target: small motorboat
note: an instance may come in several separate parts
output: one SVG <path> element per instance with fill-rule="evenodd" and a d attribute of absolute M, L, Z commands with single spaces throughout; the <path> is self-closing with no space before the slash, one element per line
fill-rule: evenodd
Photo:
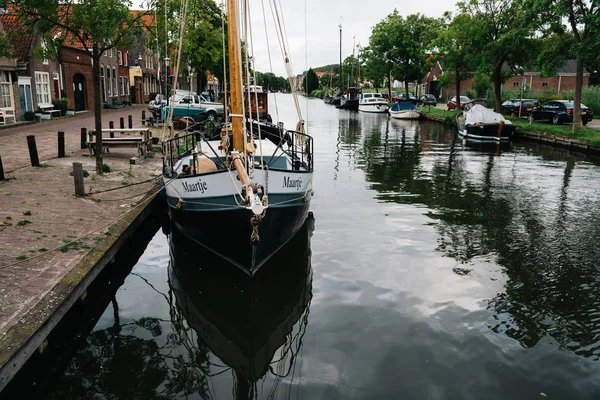
<path fill-rule="evenodd" d="M 466 138 L 470 138 L 482 140 L 495 140 L 500 141 L 509 140 L 514 133 L 514 126 L 511 121 L 507 120 L 500 114 L 479 104 L 475 104 L 470 107 L 465 106 L 463 113 L 457 116 L 456 120 L 459 135 Z"/>
<path fill-rule="evenodd" d="M 391 117 L 397 119 L 403 119 L 408 120 L 417 119 L 420 117 L 420 113 L 416 109 L 415 105 L 410 102 L 397 102 L 392 105 L 392 107 L 389 111 Z"/>
<path fill-rule="evenodd" d="M 360 95 L 358 110 L 362 112 L 377 113 L 386 113 L 389 108 L 387 100 L 379 93 L 365 93 Z"/>

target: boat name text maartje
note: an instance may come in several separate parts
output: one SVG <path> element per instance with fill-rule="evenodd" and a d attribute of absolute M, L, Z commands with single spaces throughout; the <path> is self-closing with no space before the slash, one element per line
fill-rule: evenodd
<path fill-rule="evenodd" d="M 295 188 L 298 190 L 300 190 L 302 186 L 302 178 L 293 179 L 289 177 L 284 177 L 283 184 L 283 188 Z"/>
<path fill-rule="evenodd" d="M 185 182 L 182 183 L 184 190 L 189 193 L 190 192 L 199 192 L 203 193 L 208 190 L 207 189 L 207 183 L 202 181 L 200 178 L 197 183 L 189 184 Z"/>

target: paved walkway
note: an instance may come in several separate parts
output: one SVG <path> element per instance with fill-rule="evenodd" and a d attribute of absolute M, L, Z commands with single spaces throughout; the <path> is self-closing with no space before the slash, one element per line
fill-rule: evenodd
<path fill-rule="evenodd" d="M 11 345 L 2 341 L 2 336 L 42 299 L 89 250 L 106 235 L 106 226 L 124 214 L 155 186 L 156 178 L 152 183 L 147 181 L 160 175 L 161 165 L 160 155 L 150 158 L 138 158 L 136 165 L 130 165 L 129 159 L 137 155 L 136 148 L 114 149 L 104 156 L 104 163 L 110 166 L 113 171 L 100 177 L 95 175 L 95 158 L 88 157 L 88 149 L 80 150 L 80 127 L 93 128 L 93 112 L 87 112 L 71 117 L 8 129 L 0 130 L 0 151 L 7 180 L 0 182 L 0 351 Z M 74 180 L 70 174 L 73 162 L 81 162 L 90 175 L 84 180 L 86 193 L 115 188 L 120 189 L 81 198 L 74 196 Z M 108 127 L 110 119 L 119 127 L 119 118 L 132 115 L 135 127 L 141 127 L 141 112 L 146 107 L 142 105 L 116 110 L 103 110 L 103 126 Z M 42 168 L 34 168 L 30 166 L 26 135 L 35 135 Z M 57 131 L 65 131 L 66 158 L 57 158 Z M 95 230 L 99 231 L 73 243 L 69 243 Z M 137 182 L 145 182 L 139 185 L 127 186 Z M 161 136 L 156 129 L 152 135 Z"/>

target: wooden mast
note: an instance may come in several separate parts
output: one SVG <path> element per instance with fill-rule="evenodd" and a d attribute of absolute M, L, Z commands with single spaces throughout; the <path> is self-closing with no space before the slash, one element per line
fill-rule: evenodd
<path fill-rule="evenodd" d="M 242 97 L 240 47 L 240 41 L 238 29 L 238 4 L 237 0 L 227 0 L 228 41 L 229 70 L 230 76 L 230 92 L 231 114 L 233 137 L 233 149 L 240 151 L 244 151 L 244 145 Z"/>

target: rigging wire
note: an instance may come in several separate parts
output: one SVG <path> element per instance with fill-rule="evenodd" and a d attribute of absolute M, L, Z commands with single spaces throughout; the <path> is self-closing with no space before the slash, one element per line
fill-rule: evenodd
<path fill-rule="evenodd" d="M 225 33 L 224 10 L 225 6 L 223 0 L 221 2 L 221 11 L 222 33 L 222 39 L 223 61 L 223 74 L 224 80 L 223 84 L 224 98 L 224 112 L 225 124 L 228 120 L 228 105 L 227 82 L 227 75 L 226 56 Z M 228 135 L 226 128 L 226 134 Z"/>
<path fill-rule="evenodd" d="M 296 90 L 293 84 L 292 71 L 292 66 L 290 57 L 288 51 L 288 47 L 286 44 L 284 28 L 283 29 L 282 15 L 280 18 L 279 12 L 277 8 L 276 0 L 273 0 L 273 5 L 275 25 L 279 29 L 278 36 L 283 53 L 284 62 L 290 83 L 294 101 L 299 120 L 295 130 L 302 132 L 303 133 L 304 129 L 303 128 L 304 122 L 301 111 L 297 96 Z"/>
<path fill-rule="evenodd" d="M 262 144 L 262 140 L 260 120 L 259 110 L 258 103 L 258 95 L 256 85 L 256 68 L 253 69 L 254 91 L 254 96 L 256 112 L 257 119 L 258 123 L 257 124 L 259 144 L 260 160 L 261 164 L 262 176 L 262 182 L 266 185 L 265 171 Z M 248 13 L 248 21 L 250 37 L 250 46 L 252 59 L 254 60 L 255 58 L 253 42 L 254 42 L 253 36 L 252 27 L 250 16 L 250 7 L 249 2 L 250 1 L 246 0 L 246 5 Z M 269 196 L 268 195 L 266 186 L 265 188 L 265 195 Z M 252 102 L 250 96 L 249 100 L 250 108 Z M 252 118 L 252 114 L 250 117 Z M 252 128 L 252 122 L 251 125 Z"/>
<path fill-rule="evenodd" d="M 180 28 L 178 49 L 177 58 L 175 69 L 175 73 L 173 87 L 177 88 L 179 70 L 181 59 L 184 31 L 186 23 L 187 13 L 188 6 L 189 0 L 185 0 L 185 2 L 182 6 L 183 10 L 182 15 L 182 19 L 180 23 Z M 174 105 L 171 105 L 168 116 L 167 121 L 171 121 L 173 116 L 174 109 Z"/>
<path fill-rule="evenodd" d="M 268 32 L 267 33 L 268 25 L 266 20 L 266 16 L 264 4 L 264 0 L 261 0 L 262 9 L 264 25 L 265 27 L 265 33 L 267 48 L 268 55 L 269 61 L 270 71 L 274 76 L 273 71 L 272 62 L 270 48 Z M 277 95 L 278 94 L 274 93 L 275 107 L 277 119 L 278 122 L 280 120 L 279 115 L 277 99 Z"/>

